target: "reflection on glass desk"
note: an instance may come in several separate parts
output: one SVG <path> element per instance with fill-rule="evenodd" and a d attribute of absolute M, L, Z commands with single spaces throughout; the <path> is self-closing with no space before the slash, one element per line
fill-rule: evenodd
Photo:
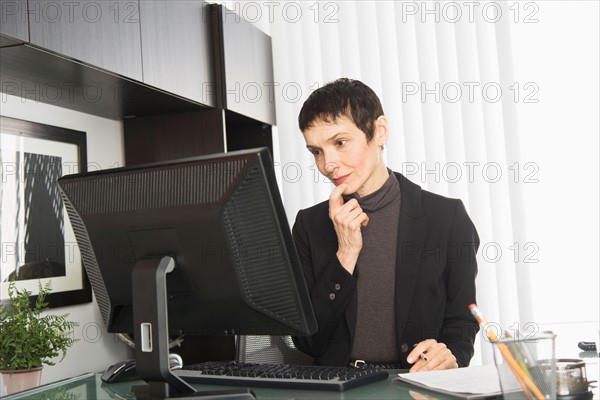
<path fill-rule="evenodd" d="M 399 371 L 390 370 L 390 377 L 386 380 L 372 383 L 342 392 L 258 388 L 252 388 L 258 399 L 345 399 L 414 399 L 418 400 L 455 399 L 409 385 L 392 379 Z M 130 388 L 144 383 L 140 381 L 135 381 L 112 384 L 103 383 L 100 379 L 100 374 L 85 374 L 80 376 L 46 385 L 27 391 L 18 393 L 4 398 L 4 400 L 22 399 L 83 400 L 92 399 L 96 400 L 117 399 L 135 399 Z M 200 391 L 226 388 L 222 386 L 205 385 L 192 385 Z"/>

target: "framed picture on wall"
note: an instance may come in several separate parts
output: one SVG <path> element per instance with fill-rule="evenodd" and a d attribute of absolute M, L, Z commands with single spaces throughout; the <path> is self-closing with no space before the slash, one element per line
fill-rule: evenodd
<path fill-rule="evenodd" d="M 64 206 L 56 180 L 62 175 L 87 171 L 86 142 L 87 133 L 38 123 L 0 116 L 0 161 L 1 167 L 0 194 L 0 244 L 0 299 L 7 298 L 9 281 L 14 280 L 19 288 L 24 288 L 37 295 L 39 281 L 43 285 L 51 280 L 52 292 L 46 297 L 51 308 L 83 303 L 91 301 L 91 288 L 83 266 L 75 237 Z"/>

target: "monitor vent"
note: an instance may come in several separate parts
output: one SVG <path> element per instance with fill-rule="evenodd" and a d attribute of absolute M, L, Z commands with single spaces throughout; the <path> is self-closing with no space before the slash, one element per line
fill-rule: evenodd
<path fill-rule="evenodd" d="M 217 202 L 230 186 L 236 177 L 246 164 L 248 160 L 241 159 L 223 163 L 191 164 L 185 167 L 178 166 L 168 169 L 163 168 L 138 170 L 125 170 L 121 173 L 109 176 L 97 175 L 87 176 L 85 186 L 78 182 L 64 182 L 64 189 L 72 199 L 81 199 L 91 192 L 101 194 L 97 198 L 75 202 L 81 207 L 78 211 L 81 215 L 85 215 L 132 211 L 139 210 L 211 203 Z"/>
<path fill-rule="evenodd" d="M 237 189 L 225 206 L 223 217 L 227 231 L 228 241 L 236 266 L 244 299 L 248 305 L 297 330 L 301 327 L 298 311 L 297 299 L 293 295 L 296 291 L 292 286 L 295 282 L 291 271 L 280 266 L 288 263 L 287 256 L 278 244 L 281 239 L 276 215 L 272 214 L 269 207 L 264 207 L 265 202 L 271 202 L 270 196 L 261 186 L 251 183 L 257 179 L 264 179 L 261 169 L 249 168 Z M 255 241 L 257 237 L 265 239 L 260 242 Z"/>
<path fill-rule="evenodd" d="M 76 238 L 83 262 L 85 268 L 92 287 L 106 327 L 109 323 L 108 318 L 111 306 L 109 297 L 104 284 L 96 259 L 95 253 L 86 229 L 80 217 L 75 210 L 68 198 L 64 198 L 64 203 Z"/>

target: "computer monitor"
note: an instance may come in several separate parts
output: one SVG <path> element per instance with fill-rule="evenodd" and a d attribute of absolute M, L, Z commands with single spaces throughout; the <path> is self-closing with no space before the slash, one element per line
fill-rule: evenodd
<path fill-rule="evenodd" d="M 171 373 L 168 367 L 168 335 L 256 334 L 261 335 L 312 334 L 318 329 L 277 185 L 269 150 L 261 148 L 64 176 L 58 182 L 69 218 L 102 316 L 109 332 L 134 333 L 138 374 L 149 383 L 150 391 L 188 393 L 193 389 Z"/>

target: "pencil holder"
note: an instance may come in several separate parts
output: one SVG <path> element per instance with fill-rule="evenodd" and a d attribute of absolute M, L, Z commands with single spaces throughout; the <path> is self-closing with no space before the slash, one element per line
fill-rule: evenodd
<path fill-rule="evenodd" d="M 551 332 L 545 332 L 534 335 L 522 336 L 518 338 L 505 338 L 492 342 L 494 350 L 494 358 L 504 399 L 529 399 L 533 400 L 556 399 L 557 393 L 557 365 L 555 355 L 555 334 Z"/>

